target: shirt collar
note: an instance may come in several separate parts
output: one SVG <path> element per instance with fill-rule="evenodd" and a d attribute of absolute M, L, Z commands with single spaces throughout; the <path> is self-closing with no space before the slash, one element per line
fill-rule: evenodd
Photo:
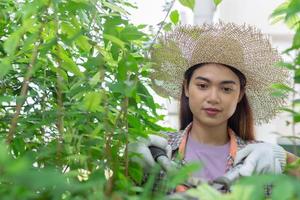
<path fill-rule="evenodd" d="M 235 157 L 238 149 L 237 137 L 235 133 L 232 129 L 228 127 L 227 132 L 229 136 L 230 140 L 230 149 L 229 156 L 234 160 Z M 178 152 L 179 150 L 179 154 L 182 158 L 184 157 L 187 140 L 188 137 L 191 129 L 192 127 L 192 123 L 190 123 L 184 130 L 182 134 L 183 136 L 180 142 Z"/>

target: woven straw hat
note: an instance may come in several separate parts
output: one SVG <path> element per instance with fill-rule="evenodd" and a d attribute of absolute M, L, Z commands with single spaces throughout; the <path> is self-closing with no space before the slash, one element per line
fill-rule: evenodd
<path fill-rule="evenodd" d="M 279 108 L 285 103 L 285 99 L 281 97 L 272 96 L 271 83 L 278 83 L 289 84 L 288 78 L 289 76 L 287 69 L 272 65 L 282 60 L 279 54 L 271 45 L 267 37 L 254 27 L 250 26 L 219 22 L 213 25 L 191 26 L 178 26 L 172 31 L 159 38 L 157 43 L 151 53 L 151 58 L 154 63 L 154 70 L 151 75 L 152 79 L 152 88 L 160 95 L 166 97 L 170 96 L 176 99 L 180 98 L 181 90 L 185 71 L 190 67 L 202 63 L 218 63 L 228 65 L 234 67 L 244 74 L 247 80 L 246 93 L 253 112 L 255 123 L 259 124 L 270 121 L 277 113 Z"/>

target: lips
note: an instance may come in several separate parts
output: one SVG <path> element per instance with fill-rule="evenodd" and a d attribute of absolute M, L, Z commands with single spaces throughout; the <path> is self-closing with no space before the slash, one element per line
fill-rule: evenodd
<path fill-rule="evenodd" d="M 216 108 L 204 108 L 204 110 L 212 111 L 216 112 L 220 112 L 220 110 Z"/>
<path fill-rule="evenodd" d="M 213 116 L 219 113 L 221 111 L 219 109 L 213 108 L 206 108 L 204 109 L 207 114 L 211 116 Z"/>

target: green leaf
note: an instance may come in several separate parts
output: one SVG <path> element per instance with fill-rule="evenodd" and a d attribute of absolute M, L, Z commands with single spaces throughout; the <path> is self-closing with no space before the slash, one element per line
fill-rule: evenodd
<path fill-rule="evenodd" d="M 72 23 L 62 22 L 61 25 L 62 33 L 66 34 L 71 41 L 74 40 L 75 40 L 75 43 L 78 47 L 86 52 L 89 52 L 90 48 L 91 50 L 91 45 L 90 45 L 87 37 L 83 35 L 82 35 L 80 27 L 74 26 L 74 23 Z"/>
<path fill-rule="evenodd" d="M 295 83 L 300 83 L 300 69 L 296 69 L 295 71 L 294 78 Z"/>
<path fill-rule="evenodd" d="M 120 33 L 120 36 L 122 40 L 126 41 L 137 40 L 144 36 L 144 33 L 140 32 L 137 27 L 131 25 L 127 25 Z"/>
<path fill-rule="evenodd" d="M 172 28 L 172 23 L 166 23 L 163 27 L 164 30 L 166 31 L 170 31 Z"/>
<path fill-rule="evenodd" d="M 84 101 L 84 108 L 88 111 L 92 112 L 96 112 L 99 108 L 99 107 L 101 100 L 101 93 L 99 92 L 89 92 L 91 93 L 87 93 L 84 98 L 83 103 Z"/>
<path fill-rule="evenodd" d="M 298 114 L 294 114 L 293 117 L 294 122 L 296 123 L 300 122 L 300 113 L 296 113 Z"/>
<path fill-rule="evenodd" d="M 281 91 L 286 92 L 296 92 L 295 90 L 287 85 L 279 83 L 275 83 L 273 84 L 272 84 L 271 88 Z"/>
<path fill-rule="evenodd" d="M 66 72 L 62 69 L 57 68 L 56 72 L 65 80 L 63 81 L 68 81 L 68 76 Z"/>
<path fill-rule="evenodd" d="M 26 144 L 24 140 L 22 139 L 24 138 L 15 138 L 14 143 L 12 146 L 14 147 L 12 148 L 15 148 L 18 152 L 22 153 L 26 150 L 25 146 L 26 148 Z"/>
<path fill-rule="evenodd" d="M 35 0 L 31 2 L 29 3 L 31 4 L 24 4 L 24 5 L 21 10 L 21 14 L 23 15 L 22 17 L 24 21 L 26 19 L 33 16 L 34 15 L 38 14 L 38 10 L 43 6 L 46 5 L 47 2 L 44 0 Z"/>
<path fill-rule="evenodd" d="M 300 65 L 300 52 L 299 52 L 295 60 L 295 64 Z"/>
<path fill-rule="evenodd" d="M 123 94 L 125 96 L 130 97 L 135 96 L 136 90 L 136 83 L 134 81 L 130 81 L 126 80 L 128 81 L 117 82 L 112 84 L 109 84 L 109 86 L 112 92 L 115 93 Z"/>
<path fill-rule="evenodd" d="M 277 62 L 274 66 L 279 67 L 284 67 L 291 70 L 294 70 L 296 66 L 292 63 L 291 63 L 280 61 L 281 62 Z"/>
<path fill-rule="evenodd" d="M 76 31 L 75 27 L 71 24 L 66 22 L 62 22 L 61 25 L 61 29 L 62 33 L 64 33 L 68 35 L 70 37 L 76 34 L 77 31 Z"/>
<path fill-rule="evenodd" d="M 277 181 L 276 185 L 273 189 L 272 187 L 272 200 L 284 200 L 293 199 L 292 197 L 294 196 L 295 188 L 295 187 L 293 183 L 294 182 L 284 180 L 278 181 Z"/>
<path fill-rule="evenodd" d="M 296 28 L 300 19 L 300 17 L 296 15 L 288 16 L 288 14 L 285 18 L 285 23 L 288 27 L 288 28 L 292 29 Z"/>
<path fill-rule="evenodd" d="M 293 105 L 296 106 L 300 106 L 300 99 L 297 99 L 293 100 Z"/>
<path fill-rule="evenodd" d="M 138 72 L 138 66 L 137 62 L 134 57 L 130 54 L 127 55 L 127 56 L 122 59 L 119 63 L 119 65 L 123 65 L 128 71 L 134 72 Z"/>
<path fill-rule="evenodd" d="M 104 24 L 103 25 L 104 29 L 103 32 L 104 34 L 118 36 L 119 34 L 119 33 L 116 29 L 116 27 L 118 27 L 122 24 L 127 25 L 126 21 L 124 20 L 119 16 L 115 16 L 111 17 L 107 17 L 105 18 L 106 20 Z"/>
<path fill-rule="evenodd" d="M 187 193 L 189 195 L 196 198 L 201 197 L 201 199 L 210 200 L 221 199 L 222 195 L 221 193 L 212 187 L 207 184 L 202 184 L 197 187 L 198 188 L 188 190 Z"/>
<path fill-rule="evenodd" d="M 188 174 L 192 174 L 190 173 L 198 171 L 201 169 L 201 163 L 200 161 L 198 162 L 193 162 L 186 165 L 178 170 L 171 171 L 168 175 L 169 179 L 170 177 L 170 181 L 169 185 L 171 186 L 172 184 L 175 188 L 178 184 L 182 183 L 187 180 Z"/>
<path fill-rule="evenodd" d="M 299 14 L 300 10 L 300 1 L 298 0 L 290 0 L 289 3 L 287 13 L 286 20 L 287 20 L 291 17 L 296 17 L 297 19 L 297 14 Z"/>
<path fill-rule="evenodd" d="M 34 45 L 36 41 L 38 38 L 38 33 L 36 32 L 30 35 L 24 40 L 24 45 L 23 43 L 22 50 L 21 48 L 19 54 L 26 53 L 26 51 L 31 52 L 34 47 Z"/>
<path fill-rule="evenodd" d="M 9 155 L 7 149 L 8 149 L 7 144 L 6 142 L 5 144 L 5 141 L 1 139 L 0 142 L 0 162 L 1 166 L 5 166 L 6 163 L 6 166 L 8 162 L 7 162 L 9 159 Z"/>
<path fill-rule="evenodd" d="M 270 18 L 275 18 L 279 16 L 281 16 L 285 14 L 286 14 L 288 5 L 289 5 L 287 1 L 283 3 L 276 7 L 276 8 L 272 13 L 270 16 Z"/>
<path fill-rule="evenodd" d="M 127 11 L 122 8 L 121 7 L 114 4 L 110 3 L 106 1 L 101 2 L 103 3 L 103 5 L 111 9 L 112 10 L 121 14 L 127 15 L 128 14 Z"/>
<path fill-rule="evenodd" d="M 137 94 L 140 96 L 141 100 L 145 102 L 148 107 L 152 109 L 153 113 L 156 114 L 156 105 L 153 99 L 152 95 L 150 95 L 150 94 L 145 86 L 140 82 L 138 82 L 137 87 Z"/>
<path fill-rule="evenodd" d="M 9 36 L 5 41 L 3 45 L 4 49 L 7 53 L 9 55 L 14 55 L 15 53 L 15 51 L 18 45 L 20 40 L 21 40 L 21 35 L 22 35 L 20 30 L 19 30 L 17 31 L 16 31 Z"/>
<path fill-rule="evenodd" d="M 117 75 L 117 77 L 119 81 L 123 81 L 127 79 L 127 72 L 128 70 L 125 64 L 123 64 L 127 62 L 122 62 L 124 63 L 119 63 L 117 70 L 118 70 Z"/>
<path fill-rule="evenodd" d="M 76 10 L 78 13 L 78 10 L 85 10 L 89 11 L 93 5 L 93 4 L 88 1 L 84 0 L 68 0 L 70 1 L 66 1 L 65 8 L 67 8 L 68 11 L 72 13 L 76 14 Z M 66 10 L 61 10 L 62 12 Z"/>
<path fill-rule="evenodd" d="M 128 117 L 128 122 L 130 126 L 130 127 L 134 127 L 136 129 L 140 129 L 141 128 L 141 124 L 139 118 L 137 118 L 137 116 L 130 115 L 126 116 Z"/>
<path fill-rule="evenodd" d="M 191 9 L 192 11 L 194 8 L 195 4 L 195 0 L 179 0 L 179 1 L 182 5 Z"/>
<path fill-rule="evenodd" d="M 1 60 L 0 61 L 0 70 L 1 68 L 0 73 L 0 78 L 3 78 L 12 68 L 12 66 L 10 62 L 9 58 L 5 58 Z"/>
<path fill-rule="evenodd" d="M 130 175 L 136 182 L 141 184 L 141 183 L 143 176 L 143 172 L 141 168 L 137 163 L 133 162 L 131 162 L 130 165 L 132 167 L 129 167 L 128 171 Z"/>
<path fill-rule="evenodd" d="M 59 57 L 62 61 L 62 67 L 66 70 L 73 73 L 74 74 L 80 77 L 84 77 L 84 75 L 80 70 L 76 63 L 68 56 L 66 51 L 61 47 L 58 48 L 60 48 L 58 52 L 57 52 Z"/>
<path fill-rule="evenodd" d="M 294 36 L 293 41 L 293 48 L 300 48 L 300 28 L 298 29 L 297 30 Z"/>
<path fill-rule="evenodd" d="M 91 86 L 95 86 L 96 84 L 100 82 L 100 72 L 98 72 L 90 79 L 89 83 Z"/>
<path fill-rule="evenodd" d="M 218 6 L 222 1 L 223 0 L 214 0 L 215 5 Z"/>
<path fill-rule="evenodd" d="M 2 102 L 9 102 L 14 100 L 14 97 L 12 96 L 0 96 L 0 106 Z"/>
<path fill-rule="evenodd" d="M 103 35 L 104 39 L 106 39 L 117 45 L 123 49 L 125 48 L 125 43 L 123 41 L 116 37 L 112 35 L 104 34 Z"/>
<path fill-rule="evenodd" d="M 288 108 L 283 107 L 278 109 L 281 111 L 283 111 L 288 112 L 292 114 L 296 114 L 297 112 L 293 110 Z"/>
<path fill-rule="evenodd" d="M 178 10 L 175 10 L 171 12 L 170 17 L 171 21 L 176 25 L 178 24 L 179 20 L 179 14 Z"/>
<path fill-rule="evenodd" d="M 90 50 L 92 46 L 89 44 L 87 37 L 86 37 L 82 35 L 77 38 L 79 39 L 76 39 L 75 44 L 76 42 L 77 46 L 83 50 L 88 53 Z"/>
<path fill-rule="evenodd" d="M 286 92 L 279 90 L 271 92 L 271 96 L 279 98 L 283 98 L 287 96 Z"/>

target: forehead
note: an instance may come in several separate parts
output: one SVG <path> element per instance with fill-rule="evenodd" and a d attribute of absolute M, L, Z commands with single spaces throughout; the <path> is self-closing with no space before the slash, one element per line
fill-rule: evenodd
<path fill-rule="evenodd" d="M 198 77 L 199 76 L 206 78 L 213 82 L 216 81 L 216 82 L 220 82 L 226 80 L 232 80 L 238 83 L 239 83 L 239 79 L 238 77 L 232 70 L 225 66 L 221 64 L 217 64 L 211 63 L 212 64 L 207 64 L 203 65 L 195 70 L 192 76 L 192 79 L 194 79 Z"/>

